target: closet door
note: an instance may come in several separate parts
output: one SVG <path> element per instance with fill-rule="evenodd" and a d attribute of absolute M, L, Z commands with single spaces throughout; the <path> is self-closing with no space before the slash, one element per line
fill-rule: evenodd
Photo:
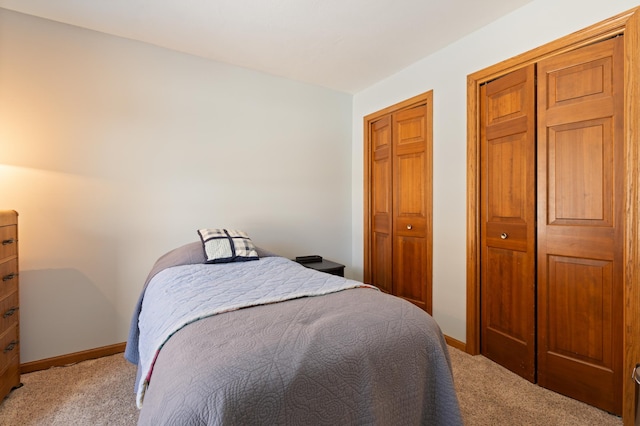
<path fill-rule="evenodd" d="M 429 148 L 430 128 L 428 109 L 431 105 L 422 105 L 393 113 L 393 224 L 394 294 L 410 301 L 431 314 L 432 306 L 430 286 L 431 270 L 431 241 L 430 237 L 431 217 L 431 152 Z"/>
<path fill-rule="evenodd" d="M 429 91 L 365 117 L 365 262 L 364 279 L 384 291 L 408 300 L 427 312 L 432 313 L 432 107 L 433 93 Z"/>
<path fill-rule="evenodd" d="M 622 390 L 623 306 L 623 248 L 622 244 L 623 204 L 623 38 L 619 37 L 541 61 L 538 65 L 538 361 L 538 380 L 540 385 L 617 414 L 621 413 Z"/>
<path fill-rule="evenodd" d="M 370 130 L 371 158 L 371 186 L 371 245 L 372 257 L 370 282 L 387 293 L 392 293 L 392 183 L 391 179 L 392 173 L 392 133 L 390 116 L 385 116 L 371 124 Z"/>
<path fill-rule="evenodd" d="M 535 65 L 531 65 L 481 86 L 481 313 L 481 350 L 482 354 L 530 381 L 535 382 L 535 195 Z"/>

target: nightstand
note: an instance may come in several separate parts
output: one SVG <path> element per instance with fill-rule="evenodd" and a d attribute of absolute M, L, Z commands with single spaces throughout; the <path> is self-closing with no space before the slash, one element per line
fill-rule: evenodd
<path fill-rule="evenodd" d="M 299 262 L 302 266 L 319 271 L 339 276 L 344 277 L 344 270 L 345 266 L 341 264 L 324 259 L 322 261 L 305 263 Z"/>

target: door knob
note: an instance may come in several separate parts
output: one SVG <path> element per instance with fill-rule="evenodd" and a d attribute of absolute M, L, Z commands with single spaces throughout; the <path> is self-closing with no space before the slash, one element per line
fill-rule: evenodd
<path fill-rule="evenodd" d="M 500 238 L 504 240 L 508 238 L 508 234 L 506 233 L 502 233 L 500 236 Z"/>

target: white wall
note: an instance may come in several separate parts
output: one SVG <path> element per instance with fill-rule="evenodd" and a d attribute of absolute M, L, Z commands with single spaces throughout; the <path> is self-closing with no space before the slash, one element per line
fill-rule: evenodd
<path fill-rule="evenodd" d="M 235 227 L 247 230 L 257 244 L 287 256 L 316 253 L 347 264 L 347 275 L 362 278 L 363 116 L 433 88 L 434 97 L 434 315 L 446 334 L 465 342 L 466 278 L 466 75 L 637 6 L 633 1 L 535 0 L 524 7 L 353 97 L 348 95 L 290 81 L 103 34 L 43 20 L 0 9 L 0 208 L 20 211 L 22 363 L 125 341 L 131 312 L 146 274 L 157 257 L 174 247 L 195 240 L 198 227 Z"/>
<path fill-rule="evenodd" d="M 353 111 L 353 263 L 355 277 L 361 277 L 363 265 L 363 180 L 363 117 L 369 114 L 426 91 L 434 89 L 434 171 L 433 312 L 444 333 L 463 342 L 466 340 L 466 77 L 470 74 L 638 6 L 637 0 L 604 1 L 600 0 L 536 0 L 383 81 L 355 95 Z"/>
<path fill-rule="evenodd" d="M 139 43 L 0 9 L 0 208 L 19 211 L 22 363 L 126 341 L 132 309 L 152 262 L 168 250 L 197 239 L 196 230 L 201 227 L 244 228 L 258 245 L 285 255 L 318 254 L 349 265 L 351 254 L 351 96 Z"/>

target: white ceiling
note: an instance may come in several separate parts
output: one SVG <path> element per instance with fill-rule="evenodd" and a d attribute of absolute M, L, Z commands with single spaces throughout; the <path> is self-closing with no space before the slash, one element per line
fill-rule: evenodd
<path fill-rule="evenodd" d="M 151 44 L 349 93 L 356 93 L 533 0 L 224 0 L 0 0 L 0 7 L 36 16 Z"/>

